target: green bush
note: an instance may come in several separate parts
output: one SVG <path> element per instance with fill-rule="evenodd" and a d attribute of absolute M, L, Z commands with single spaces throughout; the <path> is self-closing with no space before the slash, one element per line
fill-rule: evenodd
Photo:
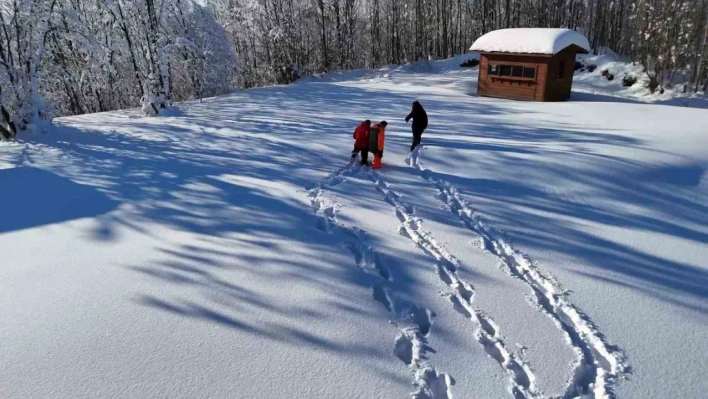
<path fill-rule="evenodd" d="M 623 88 L 624 87 L 630 87 L 634 85 L 637 81 L 637 78 L 633 76 L 627 75 L 625 75 L 622 81 Z"/>

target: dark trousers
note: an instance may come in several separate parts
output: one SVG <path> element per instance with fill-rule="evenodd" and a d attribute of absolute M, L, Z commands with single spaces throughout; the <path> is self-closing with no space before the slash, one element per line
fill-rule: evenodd
<path fill-rule="evenodd" d="M 361 155 L 361 164 L 363 165 L 367 165 L 368 163 L 368 152 L 369 154 L 368 148 L 359 148 L 355 147 L 352 152 L 352 159 L 356 158 L 356 156 L 359 152 Z"/>
<path fill-rule="evenodd" d="M 424 131 L 427 126 L 425 127 L 415 126 L 415 125 L 412 127 L 413 139 L 410 151 L 412 152 L 421 142 L 421 138 Z"/>
<path fill-rule="evenodd" d="M 420 134 L 415 134 L 414 132 L 413 139 L 410 151 L 412 152 L 421 142 L 422 133 Z"/>

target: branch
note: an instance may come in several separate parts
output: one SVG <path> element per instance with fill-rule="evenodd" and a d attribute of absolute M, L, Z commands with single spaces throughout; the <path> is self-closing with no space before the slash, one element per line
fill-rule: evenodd
<path fill-rule="evenodd" d="M 75 29 L 69 28 L 62 28 L 58 27 L 54 30 L 61 31 L 71 33 L 75 33 L 81 36 L 92 44 L 97 45 L 106 49 L 121 56 L 124 55 L 119 51 L 114 49 L 100 42 L 94 38 L 90 36 L 85 33 Z"/>

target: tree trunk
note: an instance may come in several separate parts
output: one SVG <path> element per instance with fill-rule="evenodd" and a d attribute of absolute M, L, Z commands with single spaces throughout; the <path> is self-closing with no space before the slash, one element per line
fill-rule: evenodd
<path fill-rule="evenodd" d="M 318 2 L 321 18 L 321 41 L 323 58 L 324 70 L 325 72 L 329 70 L 328 50 L 327 47 L 325 19 L 325 9 L 324 0 L 318 0 Z"/>

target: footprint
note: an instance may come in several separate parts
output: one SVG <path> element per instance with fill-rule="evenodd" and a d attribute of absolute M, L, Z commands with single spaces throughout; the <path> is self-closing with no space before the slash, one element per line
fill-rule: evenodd
<path fill-rule="evenodd" d="M 407 365 L 411 365 L 413 361 L 413 344 L 409 338 L 403 333 L 399 333 L 395 341 L 394 352 L 397 357 Z"/>
<path fill-rule="evenodd" d="M 419 388 L 412 396 L 415 399 L 452 399 L 451 387 L 455 382 L 452 377 L 445 373 L 440 373 L 433 368 L 424 368 L 426 369 L 419 370 L 416 377 Z"/>
<path fill-rule="evenodd" d="M 453 305 L 453 309 L 468 319 L 472 320 L 473 316 L 467 308 L 460 302 L 458 297 L 455 295 L 450 295 L 448 299 L 450 300 Z"/>
<path fill-rule="evenodd" d="M 389 312 L 394 313 L 394 310 L 387 287 L 385 282 L 377 282 L 373 287 L 373 298 L 378 302 L 384 305 Z"/>
<path fill-rule="evenodd" d="M 495 325 L 481 312 L 478 311 L 477 316 L 477 318 L 483 330 L 492 337 L 496 338 L 497 336 L 497 329 Z"/>

